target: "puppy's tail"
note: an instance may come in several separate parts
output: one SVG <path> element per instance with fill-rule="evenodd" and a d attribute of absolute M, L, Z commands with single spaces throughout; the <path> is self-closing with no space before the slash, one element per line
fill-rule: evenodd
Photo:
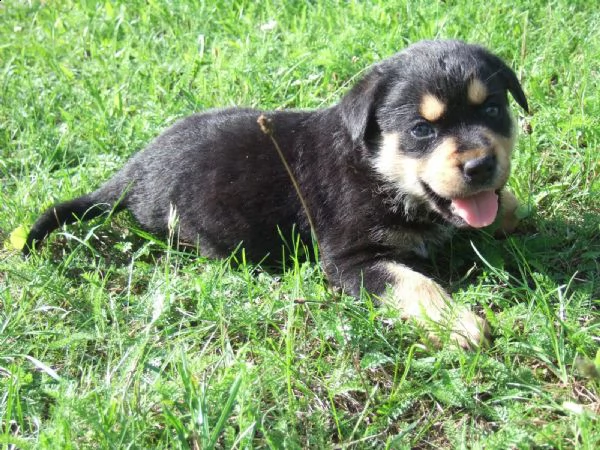
<path fill-rule="evenodd" d="M 38 244 L 46 238 L 49 234 L 63 225 L 73 223 L 80 221 L 87 221 L 99 216 L 108 214 L 112 212 L 117 212 L 125 208 L 125 202 L 117 199 L 109 202 L 103 202 L 98 198 L 103 198 L 101 194 L 105 190 L 102 188 L 99 190 L 68 201 L 57 204 L 46 210 L 37 220 L 32 227 L 28 235 L 24 246 L 22 250 L 22 255 L 27 256 L 35 249 Z"/>

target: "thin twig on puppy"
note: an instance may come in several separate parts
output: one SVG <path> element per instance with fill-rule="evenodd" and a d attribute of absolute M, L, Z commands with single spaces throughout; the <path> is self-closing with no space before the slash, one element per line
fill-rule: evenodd
<path fill-rule="evenodd" d="M 320 253 L 320 248 L 319 241 L 312 217 L 306 201 L 302 193 L 299 185 L 280 147 L 273 134 L 273 125 L 272 120 L 267 117 L 263 114 L 258 117 L 257 121 L 262 132 L 270 138 L 288 174 L 307 217 L 311 231 Z"/>

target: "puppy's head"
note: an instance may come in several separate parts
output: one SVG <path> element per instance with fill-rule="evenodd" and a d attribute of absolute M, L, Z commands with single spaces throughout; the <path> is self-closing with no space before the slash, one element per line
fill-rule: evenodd
<path fill-rule="evenodd" d="M 493 223 L 498 210 L 498 192 L 506 184 L 510 171 L 510 160 L 514 139 L 514 126 L 508 105 L 508 91 L 523 109 L 528 110 L 526 98 L 514 72 L 498 58 L 481 47 L 454 41 L 426 41 L 414 45 L 375 66 L 349 93 L 340 103 L 343 120 L 357 148 L 363 149 L 378 177 L 407 201 L 425 204 L 456 226 L 482 227 Z"/>

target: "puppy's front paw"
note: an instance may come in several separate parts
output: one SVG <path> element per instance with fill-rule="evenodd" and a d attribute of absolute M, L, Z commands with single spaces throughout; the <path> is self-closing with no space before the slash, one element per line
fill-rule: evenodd
<path fill-rule="evenodd" d="M 399 264 L 391 263 L 386 263 L 386 269 L 392 280 L 391 287 L 391 295 L 387 301 L 399 309 L 404 319 L 414 320 L 420 325 L 432 331 L 429 336 L 430 341 L 437 346 L 441 346 L 443 335 L 448 336 L 448 341 L 466 349 L 471 349 L 487 345 L 490 339 L 490 329 L 487 321 L 464 308 L 453 303 L 450 297 L 439 284 L 423 275 Z"/>
<path fill-rule="evenodd" d="M 491 340 L 491 335 L 490 328 L 486 320 L 465 309 L 461 308 L 457 313 L 454 318 L 449 318 L 438 323 L 432 323 L 432 320 L 426 317 L 424 322 L 420 317 L 418 322 L 429 328 L 436 329 L 428 334 L 428 341 L 436 347 L 442 347 L 442 342 L 447 342 L 452 345 L 456 345 L 468 350 L 472 350 L 482 347 L 487 347 Z"/>
<path fill-rule="evenodd" d="M 501 217 L 496 234 L 510 234 L 516 229 L 520 221 L 519 217 L 517 215 L 517 210 L 519 206 L 519 203 L 516 197 L 511 192 L 504 188 L 500 193 Z"/>
<path fill-rule="evenodd" d="M 467 310 L 462 309 L 452 323 L 450 341 L 466 349 L 472 349 L 478 347 L 488 346 L 491 339 L 491 333 L 490 328 L 486 320 Z"/>

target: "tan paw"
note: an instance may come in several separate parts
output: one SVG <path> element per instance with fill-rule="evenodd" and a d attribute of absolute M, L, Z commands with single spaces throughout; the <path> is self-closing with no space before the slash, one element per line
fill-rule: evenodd
<path fill-rule="evenodd" d="M 462 310 L 459 316 L 452 321 L 432 324 L 433 323 L 426 324 L 420 321 L 420 324 L 428 329 L 432 328 L 436 331 L 429 332 L 427 339 L 434 347 L 441 348 L 444 343 L 455 345 L 467 350 L 473 350 L 489 346 L 491 339 L 490 328 L 486 320 L 478 316 L 467 310 Z"/>
<path fill-rule="evenodd" d="M 393 280 L 391 291 L 386 303 L 390 304 L 400 310 L 403 319 L 413 320 L 427 330 L 433 330 L 428 337 L 435 346 L 441 346 L 442 342 L 448 341 L 466 349 L 472 349 L 489 344 L 490 328 L 486 321 L 461 306 L 454 304 L 450 296 L 433 280 L 400 264 L 386 263 L 386 268 Z"/>
<path fill-rule="evenodd" d="M 452 331 L 450 335 L 450 341 L 466 349 L 473 349 L 477 347 L 484 347 L 489 345 L 491 334 L 488 322 L 484 319 L 467 310 L 462 310 L 458 316 L 453 322 Z"/>
<path fill-rule="evenodd" d="M 517 216 L 517 210 L 519 206 L 519 203 L 516 197 L 511 192 L 504 188 L 500 193 L 501 201 L 500 199 L 501 209 L 500 214 L 502 215 L 497 231 L 496 229 L 496 234 L 511 234 L 517 227 L 520 220 Z"/>

